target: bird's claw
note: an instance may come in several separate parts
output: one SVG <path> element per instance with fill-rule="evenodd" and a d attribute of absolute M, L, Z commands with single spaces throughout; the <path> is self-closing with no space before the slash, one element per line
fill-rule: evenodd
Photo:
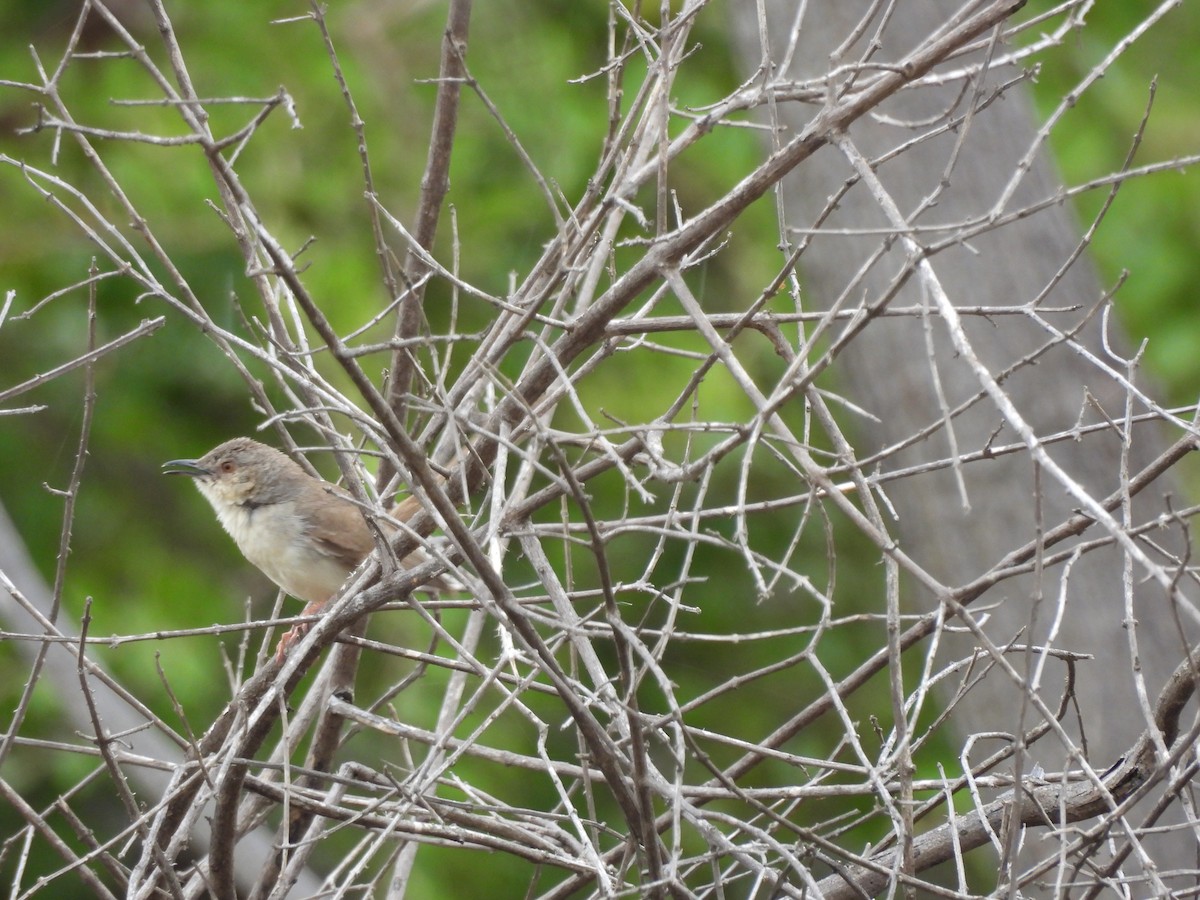
<path fill-rule="evenodd" d="M 277 662 L 281 663 L 285 660 L 293 645 L 303 638 L 310 628 L 312 623 L 301 623 L 294 626 L 285 633 L 281 638 L 277 646 L 275 657 Z"/>

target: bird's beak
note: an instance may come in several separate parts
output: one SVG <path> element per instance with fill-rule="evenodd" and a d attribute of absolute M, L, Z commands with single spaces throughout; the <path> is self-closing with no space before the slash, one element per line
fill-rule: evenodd
<path fill-rule="evenodd" d="M 194 477 L 211 474 L 210 470 L 200 465 L 198 460 L 184 459 L 167 461 L 161 465 L 163 474 L 178 474 Z"/>

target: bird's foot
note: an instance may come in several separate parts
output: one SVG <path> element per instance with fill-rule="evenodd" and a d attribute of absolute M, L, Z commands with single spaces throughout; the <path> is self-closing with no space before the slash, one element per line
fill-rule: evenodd
<path fill-rule="evenodd" d="M 311 623 L 303 623 L 294 626 L 285 633 L 278 643 L 275 656 L 277 661 L 281 663 L 285 660 L 293 645 L 299 641 L 308 631 L 311 627 Z"/>
<path fill-rule="evenodd" d="M 281 638 L 276 650 L 276 660 L 282 663 L 290 651 L 293 645 L 300 641 L 311 628 L 314 622 L 300 622 L 290 628 Z M 301 612 L 301 616 L 313 616 L 319 613 L 326 603 L 308 603 Z"/>

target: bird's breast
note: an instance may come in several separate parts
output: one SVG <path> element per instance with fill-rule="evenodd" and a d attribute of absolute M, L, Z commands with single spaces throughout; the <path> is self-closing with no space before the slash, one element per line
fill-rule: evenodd
<path fill-rule="evenodd" d="M 285 502 L 258 506 L 225 504 L 216 508 L 222 525 L 231 536 L 245 557 L 287 593 L 308 603 L 323 603 L 333 595 L 345 580 L 350 570 L 314 547 L 304 519 L 295 512 L 292 503 Z"/>

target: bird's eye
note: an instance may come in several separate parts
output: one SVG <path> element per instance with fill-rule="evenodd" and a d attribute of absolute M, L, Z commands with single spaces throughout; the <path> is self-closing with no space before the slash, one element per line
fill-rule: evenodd
<path fill-rule="evenodd" d="M 236 467 L 235 463 L 229 460 L 225 460 L 220 465 L 220 470 L 224 473 L 230 473 L 234 471 Z"/>

